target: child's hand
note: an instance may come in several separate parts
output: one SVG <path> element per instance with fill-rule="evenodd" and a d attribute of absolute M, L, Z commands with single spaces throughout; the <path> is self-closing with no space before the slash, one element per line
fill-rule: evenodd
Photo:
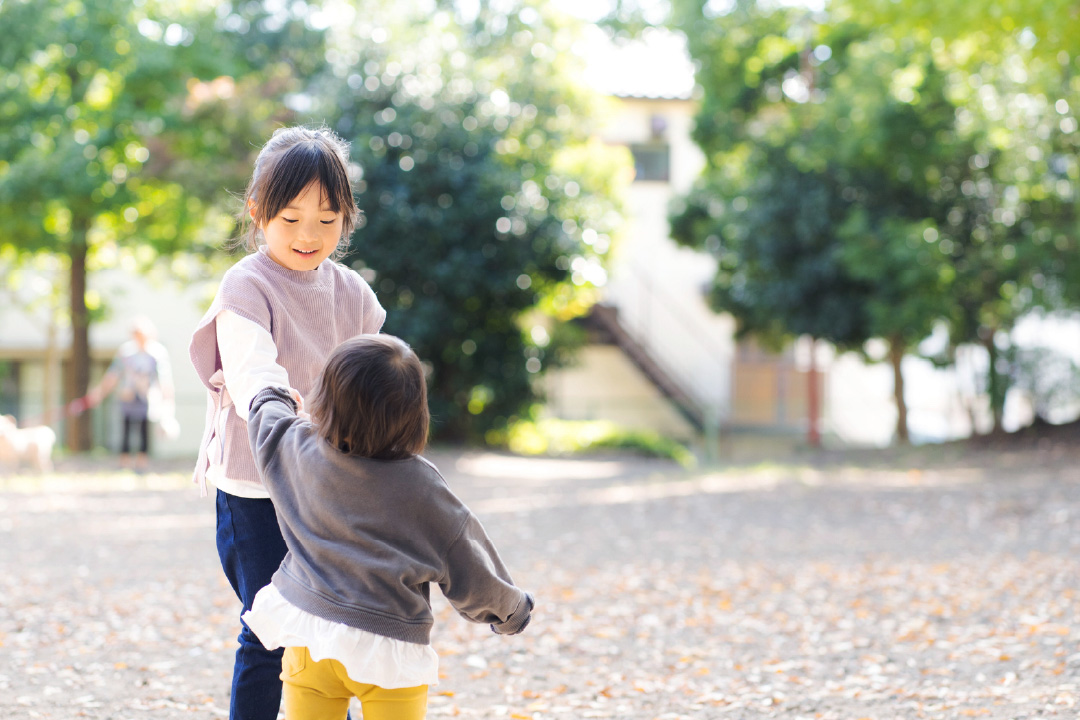
<path fill-rule="evenodd" d="M 304 402 L 300 393 L 295 388 L 289 388 L 289 392 L 291 396 L 297 404 L 297 416 L 303 420 L 307 421 L 311 420 L 310 414 L 304 409 Z"/>

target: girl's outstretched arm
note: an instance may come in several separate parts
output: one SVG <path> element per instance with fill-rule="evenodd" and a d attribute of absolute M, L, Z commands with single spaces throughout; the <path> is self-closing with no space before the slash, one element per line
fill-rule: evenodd
<path fill-rule="evenodd" d="M 457 538 L 452 544 L 446 556 L 446 577 L 439 584 L 447 599 L 464 618 L 472 622 L 490 624 L 493 631 L 500 634 L 517 634 L 523 631 L 530 621 L 533 604 L 533 597 L 515 586 L 509 573 L 478 519 L 470 513 Z"/>
<path fill-rule="evenodd" d="M 299 419 L 296 413 L 297 404 L 292 397 L 289 389 L 278 387 L 266 387 L 256 394 L 249 409 L 248 418 L 248 427 L 249 439 L 257 468 L 271 492 L 270 481 L 275 475 L 267 470 L 274 464 L 277 457 L 277 450 L 285 434 Z"/>

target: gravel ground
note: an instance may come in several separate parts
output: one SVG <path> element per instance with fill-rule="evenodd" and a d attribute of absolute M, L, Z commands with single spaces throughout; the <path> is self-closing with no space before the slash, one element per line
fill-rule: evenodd
<path fill-rule="evenodd" d="M 431 690 L 429 717 L 672 720 L 680 718 L 984 718 L 1077 717 L 1080 698 L 1080 562 L 1080 489 L 1076 456 L 994 451 L 930 465 L 895 460 L 859 468 L 835 457 L 818 466 L 794 464 L 686 472 L 663 462 L 620 457 L 579 460 L 535 460 L 488 453 L 432 454 L 454 487 L 481 517 L 520 585 L 537 594 L 534 622 L 523 636 L 505 638 L 460 620 L 438 596 L 434 643 L 442 659 L 442 682 Z M 54 476 L 0 480 L 0 718 L 82 718 L 121 720 L 225 717 L 238 605 L 220 573 L 213 544 L 213 502 L 199 498 L 180 467 L 139 476 L 97 468 L 61 468 Z"/>

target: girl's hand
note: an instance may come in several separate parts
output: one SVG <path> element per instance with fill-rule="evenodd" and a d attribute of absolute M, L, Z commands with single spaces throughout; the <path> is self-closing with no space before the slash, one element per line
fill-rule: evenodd
<path fill-rule="evenodd" d="M 297 416 L 303 420 L 307 421 L 311 420 L 310 414 L 304 409 L 304 402 L 302 397 L 298 391 L 293 388 L 289 388 L 289 392 L 291 396 L 297 404 Z"/>

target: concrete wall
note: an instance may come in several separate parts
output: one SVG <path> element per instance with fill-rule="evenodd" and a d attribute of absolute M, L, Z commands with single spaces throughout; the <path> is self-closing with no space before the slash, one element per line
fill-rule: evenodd
<path fill-rule="evenodd" d="M 545 409 L 545 415 L 568 420 L 610 420 L 628 428 L 651 430 L 670 437 L 686 440 L 694 438 L 695 430 L 674 407 L 634 365 L 620 349 L 612 345 L 593 344 L 583 348 L 573 366 L 547 373 L 542 381 L 542 388 L 548 399 Z"/>

